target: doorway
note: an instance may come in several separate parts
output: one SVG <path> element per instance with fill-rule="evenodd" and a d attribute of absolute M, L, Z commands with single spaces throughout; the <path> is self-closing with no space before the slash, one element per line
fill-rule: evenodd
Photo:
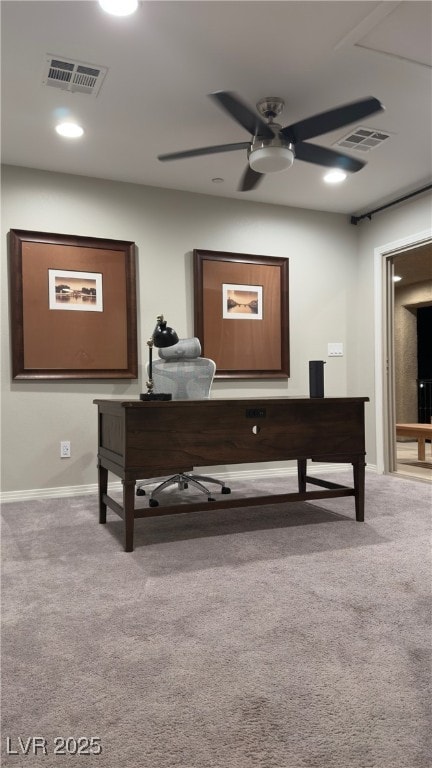
<path fill-rule="evenodd" d="M 415 250 L 422 246 L 432 247 L 432 229 L 430 228 L 405 238 L 376 247 L 374 251 L 374 291 L 375 347 L 375 406 L 376 470 L 378 474 L 396 472 L 395 396 L 394 341 L 393 306 L 394 298 L 393 267 L 392 257 Z"/>
<path fill-rule="evenodd" d="M 393 303 L 394 385 L 395 403 L 394 407 L 395 423 L 415 424 L 422 423 L 431 423 L 431 414 L 427 406 L 432 382 L 432 245 L 428 243 L 390 257 L 393 272 L 392 279 L 394 292 Z M 430 449 L 430 443 L 426 443 L 425 458 L 420 458 L 416 439 L 396 435 L 396 439 L 393 472 L 432 481 L 432 459 Z"/>
<path fill-rule="evenodd" d="M 432 243 L 428 242 L 408 249 L 386 255 L 387 331 L 386 335 L 387 383 L 386 389 L 387 401 L 387 471 L 396 473 L 412 479 L 419 479 L 432 482 L 432 465 L 431 444 L 427 440 L 425 455 L 421 455 L 416 438 L 396 435 L 396 424 L 430 424 L 432 416 L 429 406 L 432 378 Z"/>

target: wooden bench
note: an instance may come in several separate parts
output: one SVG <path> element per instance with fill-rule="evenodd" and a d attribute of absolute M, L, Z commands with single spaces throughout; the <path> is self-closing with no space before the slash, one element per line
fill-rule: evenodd
<path fill-rule="evenodd" d="M 432 439 L 432 424 L 426 423 L 413 423 L 411 424 L 396 424 L 396 437 L 410 437 L 418 441 L 418 461 L 425 461 L 425 439 Z"/>

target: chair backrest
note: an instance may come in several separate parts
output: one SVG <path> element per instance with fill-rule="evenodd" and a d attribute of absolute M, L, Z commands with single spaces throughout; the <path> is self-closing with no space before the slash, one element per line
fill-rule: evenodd
<path fill-rule="evenodd" d="M 173 400 L 186 399 L 210 399 L 210 392 L 216 369 L 215 361 L 207 358 L 198 357 L 191 359 L 167 360 L 160 359 L 153 362 L 152 367 L 152 375 L 155 393 L 171 393 Z"/>

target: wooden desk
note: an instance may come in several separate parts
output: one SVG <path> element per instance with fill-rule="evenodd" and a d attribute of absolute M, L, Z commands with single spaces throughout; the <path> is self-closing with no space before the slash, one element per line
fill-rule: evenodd
<path fill-rule="evenodd" d="M 178 513 L 294 501 L 306 501 L 330 497 L 355 496 L 356 521 L 364 521 L 364 474 L 365 467 L 364 404 L 369 398 L 253 398 L 193 401 L 145 402 L 141 401 L 97 400 L 99 425 L 98 436 L 99 522 L 105 524 L 107 505 L 124 519 L 125 551 L 133 551 L 134 518 Z M 137 480 L 188 471 L 198 467 L 287 460 L 298 460 L 298 492 L 241 499 L 222 498 L 215 501 L 135 510 L 135 484 Z M 351 463 L 353 467 L 353 487 L 348 487 L 307 476 L 307 459 L 323 462 Z M 108 471 L 121 478 L 123 483 L 123 506 L 108 495 Z M 308 483 L 320 486 L 323 490 L 305 491 Z"/>
<path fill-rule="evenodd" d="M 418 461 L 425 461 L 425 439 L 432 439 L 432 424 L 428 423 L 408 423 L 404 424 L 396 424 L 396 437 L 410 437 L 418 441 Z"/>

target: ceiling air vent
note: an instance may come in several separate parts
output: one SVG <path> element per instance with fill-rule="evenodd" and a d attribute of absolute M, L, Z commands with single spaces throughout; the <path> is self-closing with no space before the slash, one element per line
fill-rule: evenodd
<path fill-rule="evenodd" d="M 72 60 L 61 57 L 48 54 L 46 57 L 44 73 L 42 82 L 45 85 L 73 92 L 78 92 L 90 95 L 97 96 L 107 71 L 106 67 Z"/>
<path fill-rule="evenodd" d="M 333 146 L 335 146 L 362 152 L 367 152 L 380 145 L 390 137 L 390 134 L 380 131 L 364 127 L 359 127 L 352 131 L 343 138 L 337 141 Z"/>

